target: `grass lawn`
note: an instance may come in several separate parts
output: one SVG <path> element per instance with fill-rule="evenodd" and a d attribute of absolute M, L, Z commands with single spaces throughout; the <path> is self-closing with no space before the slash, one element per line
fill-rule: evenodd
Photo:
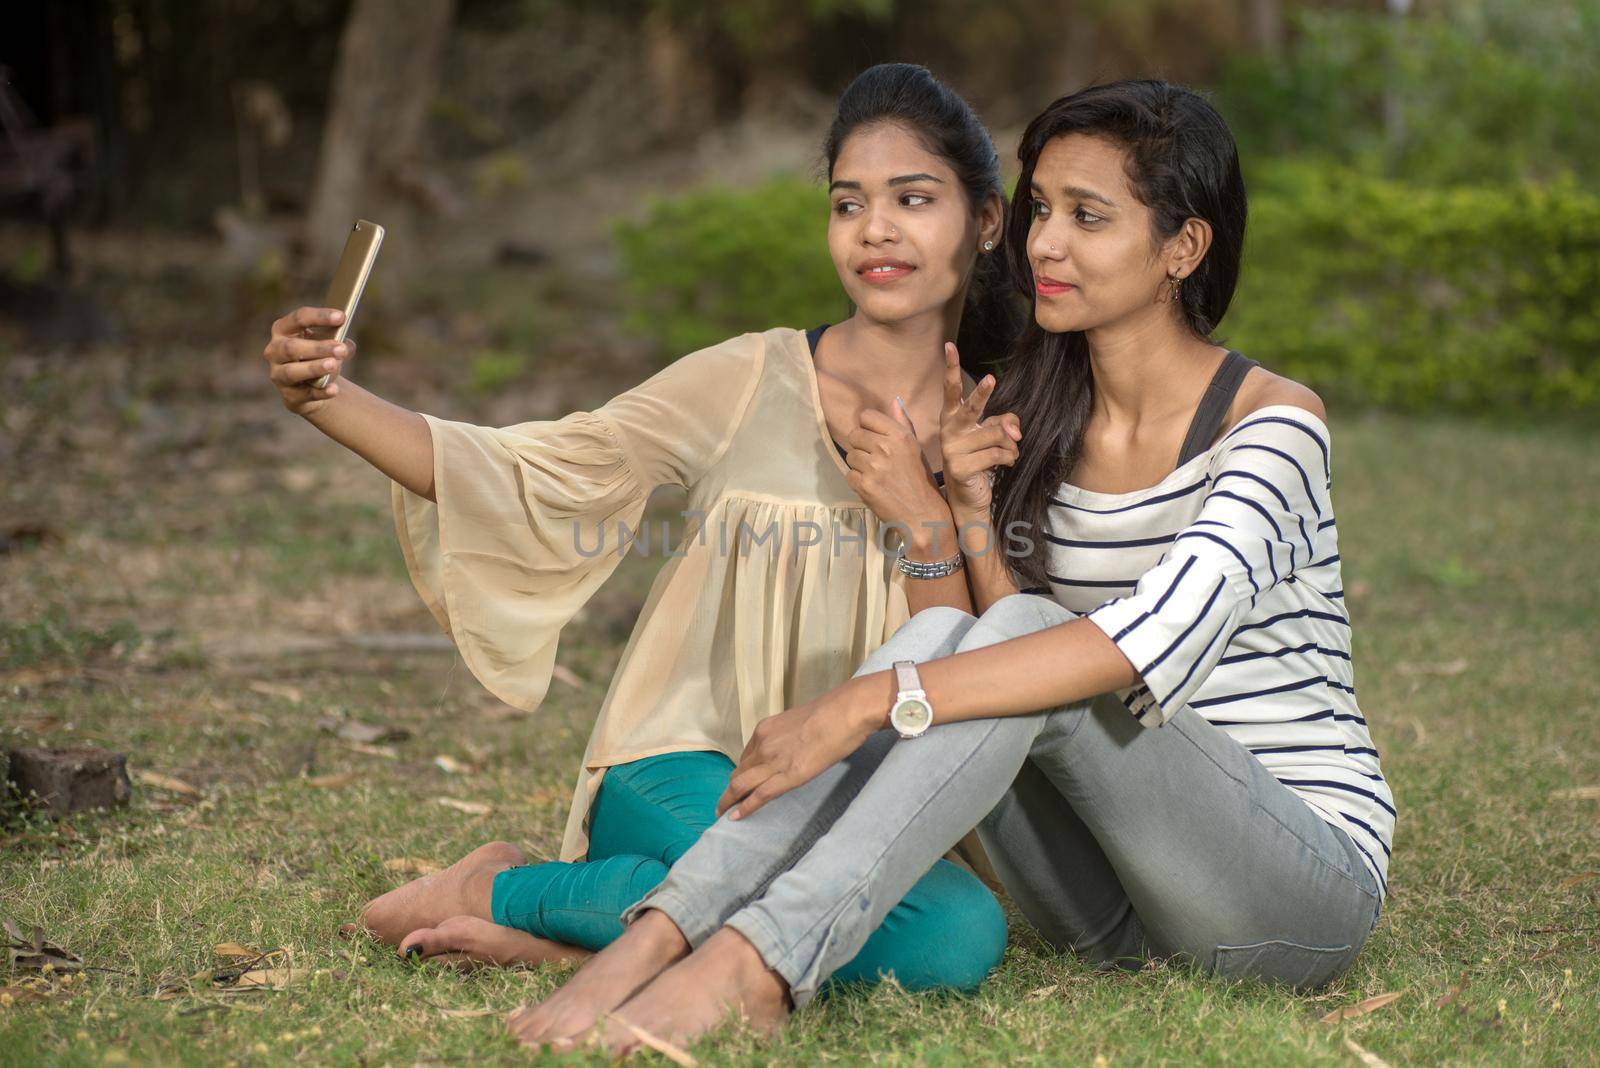
<path fill-rule="evenodd" d="M 373 943 L 340 941 L 335 929 L 418 862 L 442 864 L 493 838 L 548 856 L 556 849 L 586 730 L 657 562 L 630 560 L 565 635 L 561 661 L 571 673 L 537 715 L 523 715 L 486 695 L 447 646 L 403 575 L 381 477 L 283 412 L 255 368 L 214 384 L 207 404 L 134 409 L 106 421 L 72 415 L 73 391 L 52 394 L 59 418 L 8 424 L 18 450 L 0 489 L 0 529 L 33 522 L 0 556 L 0 746 L 98 744 L 126 752 L 137 782 L 131 809 L 52 824 L 14 820 L 0 827 L 0 914 L 81 956 L 91 969 L 66 979 L 0 973 L 0 1064 L 523 1062 L 503 1030 L 503 1013 L 554 988 L 564 970 L 456 972 L 406 965 Z M 1335 418 L 1335 489 L 1361 699 L 1401 809 L 1387 911 L 1353 971 L 1315 996 L 1213 980 L 1178 965 L 1101 975 L 1042 946 L 1019 919 L 1003 966 L 975 997 L 912 996 L 892 987 L 834 997 L 803 1013 L 776 1041 L 728 1031 L 694 1048 L 701 1063 L 1361 1064 L 1578 1064 L 1600 1060 L 1600 835 L 1600 693 L 1594 647 L 1600 602 L 1600 442 L 1568 426 L 1508 428 L 1483 421 Z M 272 951 L 281 988 L 238 993 L 210 981 L 224 943 Z M 318 727 L 328 717 L 404 728 L 409 737 L 359 746 Z M 1337 1026 L 1318 1022 L 1328 1012 L 1388 992 L 1399 999 Z M 138 781 L 144 772 L 179 780 L 164 787 Z"/>

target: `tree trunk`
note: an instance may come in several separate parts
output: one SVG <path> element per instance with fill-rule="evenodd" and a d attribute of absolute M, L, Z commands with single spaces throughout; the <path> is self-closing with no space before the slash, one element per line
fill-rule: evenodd
<path fill-rule="evenodd" d="M 1281 59 L 1284 46 L 1284 24 L 1281 0 L 1246 0 L 1246 25 L 1248 42 L 1260 53 L 1274 61 Z"/>
<path fill-rule="evenodd" d="M 415 188 L 421 135 L 436 86 L 448 30 L 453 16 L 454 0 L 354 0 L 342 36 L 306 225 L 304 269 L 319 275 L 330 274 L 356 218 L 370 218 L 393 231 L 410 229 L 411 212 L 403 192 Z M 394 248 L 386 248 L 385 260 L 394 261 Z"/>
<path fill-rule="evenodd" d="M 68 749 L 19 748 L 9 751 L 5 776 L 0 783 L 27 805 L 56 818 L 83 810 L 126 806 L 132 793 L 124 755 L 94 747 L 80 747 Z"/>

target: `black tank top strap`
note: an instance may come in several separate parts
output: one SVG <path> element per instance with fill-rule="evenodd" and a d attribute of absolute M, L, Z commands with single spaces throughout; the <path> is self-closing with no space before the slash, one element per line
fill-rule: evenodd
<path fill-rule="evenodd" d="M 1258 363 L 1230 349 L 1214 376 L 1198 406 L 1180 450 L 1177 466 L 1181 466 L 1210 447 L 1218 432 L 1245 376 Z"/>

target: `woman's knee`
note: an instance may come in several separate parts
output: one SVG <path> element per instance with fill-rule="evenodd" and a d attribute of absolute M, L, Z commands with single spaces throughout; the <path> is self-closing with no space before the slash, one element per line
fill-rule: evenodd
<path fill-rule="evenodd" d="M 959 644 L 958 651 L 966 651 L 994 644 L 1068 622 L 1080 617 L 1047 596 L 1018 593 L 1002 598 L 991 605 L 968 629 Z"/>
<path fill-rule="evenodd" d="M 868 656 L 855 674 L 860 675 L 888 669 L 894 661 L 908 659 L 920 662 L 944 657 L 953 653 L 962 638 L 977 621 L 974 615 L 953 607 L 940 605 L 926 608 L 912 616 L 895 631 L 886 642 Z"/>
<path fill-rule="evenodd" d="M 953 606 L 935 605 L 921 610 L 910 617 L 903 628 L 915 622 L 919 627 L 924 626 L 940 631 L 946 631 L 971 624 L 976 618 L 973 614 Z"/>
<path fill-rule="evenodd" d="M 721 753 L 709 751 L 687 751 L 650 757 L 611 768 L 603 779 L 590 816 L 590 859 L 600 859 L 616 855 L 642 855 L 654 857 L 669 864 L 675 862 L 716 819 L 715 804 L 726 787 L 734 763 Z"/>

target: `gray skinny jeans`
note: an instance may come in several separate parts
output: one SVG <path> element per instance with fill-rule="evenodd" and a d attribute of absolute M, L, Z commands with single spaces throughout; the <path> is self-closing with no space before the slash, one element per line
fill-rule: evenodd
<path fill-rule="evenodd" d="M 1243 747 L 1187 707 L 1158 729 L 1145 729 L 1114 697 L 1107 696 L 1041 713 L 941 724 L 911 741 L 881 730 L 848 758 L 738 822 L 720 818 L 673 867 L 663 884 L 624 913 L 626 923 L 648 908 L 660 909 L 695 947 L 724 925 L 740 932 L 788 983 L 797 1008 L 808 1001 L 834 970 L 848 961 L 910 887 L 979 820 L 980 838 L 1010 895 L 1044 940 L 1106 966 L 1182 955 L 1227 978 L 1255 977 L 1309 989 L 1329 981 L 1349 967 L 1378 918 L 1378 888 L 1350 839 L 1275 778 Z M 997 601 L 981 618 L 943 606 L 919 612 L 863 663 L 857 674 L 881 671 L 902 658 L 923 662 L 999 642 L 1074 619 L 1074 613 L 1046 597 L 1020 594 Z"/>

